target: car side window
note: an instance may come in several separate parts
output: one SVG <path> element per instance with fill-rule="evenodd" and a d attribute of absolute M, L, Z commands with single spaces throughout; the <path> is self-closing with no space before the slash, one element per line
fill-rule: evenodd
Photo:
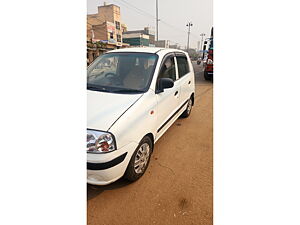
<path fill-rule="evenodd" d="M 180 55 L 181 56 L 176 56 L 177 60 L 178 69 L 179 77 L 180 78 L 184 76 L 185 75 L 190 72 L 188 61 L 186 56 Z"/>
<path fill-rule="evenodd" d="M 162 78 L 170 78 L 174 81 L 176 81 L 176 73 L 174 56 L 168 56 L 163 62 L 158 76 L 157 81 Z"/>

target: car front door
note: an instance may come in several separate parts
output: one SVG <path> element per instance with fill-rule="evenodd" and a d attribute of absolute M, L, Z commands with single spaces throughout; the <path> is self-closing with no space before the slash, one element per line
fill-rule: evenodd
<path fill-rule="evenodd" d="M 158 85 L 159 79 L 164 78 L 169 78 L 174 81 L 174 85 L 172 88 L 164 89 L 163 92 L 156 93 L 157 105 L 157 133 L 156 137 L 159 138 L 164 132 L 172 123 L 172 120 L 176 111 L 179 106 L 180 90 L 180 86 L 176 79 L 178 79 L 176 66 L 175 63 L 175 54 L 169 54 L 165 56 L 160 67 L 159 73 L 157 79 L 157 83 Z M 157 89 L 157 84 L 156 88 Z"/>

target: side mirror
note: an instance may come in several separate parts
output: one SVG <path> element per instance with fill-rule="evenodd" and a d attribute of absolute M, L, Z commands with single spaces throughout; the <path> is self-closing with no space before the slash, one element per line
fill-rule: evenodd
<path fill-rule="evenodd" d="M 170 78 L 161 78 L 160 80 L 159 78 L 158 85 L 158 89 L 156 93 L 159 93 L 164 91 L 164 89 L 172 88 L 174 85 L 174 81 Z"/>

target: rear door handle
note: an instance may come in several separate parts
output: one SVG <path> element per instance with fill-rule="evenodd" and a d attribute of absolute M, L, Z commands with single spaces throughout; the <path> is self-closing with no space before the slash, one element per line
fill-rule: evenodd
<path fill-rule="evenodd" d="M 190 84 L 192 82 L 190 81 L 187 83 Z"/>
<path fill-rule="evenodd" d="M 178 92 L 177 90 L 174 95 L 175 97 L 178 93 Z"/>

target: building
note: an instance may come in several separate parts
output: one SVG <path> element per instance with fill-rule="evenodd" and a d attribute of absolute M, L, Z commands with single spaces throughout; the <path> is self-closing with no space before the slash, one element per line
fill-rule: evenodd
<path fill-rule="evenodd" d="M 120 7 L 113 4 L 107 5 L 105 2 L 103 6 L 98 6 L 98 13 L 92 14 L 87 15 L 87 39 L 93 42 L 100 42 L 105 43 L 108 49 L 113 49 L 123 47 L 129 45 L 123 45 L 122 38 L 122 30 L 127 29 L 126 25 L 121 23 L 121 18 Z"/>
<path fill-rule="evenodd" d="M 93 62 L 95 58 L 96 58 L 100 55 L 101 55 L 107 51 L 104 47 L 105 47 L 105 44 L 100 42 L 95 43 L 91 42 L 87 42 L 87 65 L 88 65 Z"/>
<path fill-rule="evenodd" d="M 181 49 L 179 45 L 177 44 L 173 44 L 175 45 L 169 45 L 169 48 L 176 49 Z"/>
<path fill-rule="evenodd" d="M 155 45 L 155 35 L 154 31 L 149 28 L 150 27 L 146 27 L 142 30 L 126 31 L 124 32 L 123 30 L 123 42 L 125 43 L 129 43 L 130 45 L 137 46 L 147 46 L 154 47 Z"/>
<path fill-rule="evenodd" d="M 129 33 L 125 32 L 124 34 L 123 32 L 123 42 L 129 44 L 130 46 L 141 47 L 149 46 L 149 35 L 147 35 L 140 33 Z"/>
<path fill-rule="evenodd" d="M 168 40 L 158 40 L 160 41 L 155 41 L 155 46 L 158 47 L 166 48 L 170 48 L 170 41 Z"/>
<path fill-rule="evenodd" d="M 121 24 L 121 27 L 122 33 L 127 32 L 127 25 L 125 24 Z"/>
<path fill-rule="evenodd" d="M 144 30 L 144 34 L 150 35 L 149 36 L 149 46 L 154 47 L 155 47 L 155 34 L 154 30 L 150 29 L 150 27 L 145 27 Z"/>

